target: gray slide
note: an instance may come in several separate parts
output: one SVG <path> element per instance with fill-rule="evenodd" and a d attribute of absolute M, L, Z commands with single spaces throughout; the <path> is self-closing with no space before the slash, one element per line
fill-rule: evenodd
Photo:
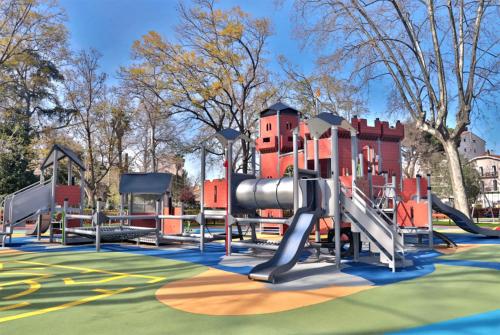
<path fill-rule="evenodd" d="M 50 219 L 47 219 L 47 220 L 42 217 L 40 230 L 40 234 L 42 234 L 46 232 L 49 229 L 50 225 Z M 30 236 L 34 236 L 37 235 L 37 229 L 38 221 L 31 229 L 27 228 L 25 234 Z"/>
<path fill-rule="evenodd" d="M 276 252 L 271 259 L 254 267 L 248 275 L 250 279 L 275 283 L 277 277 L 289 270 L 297 263 L 305 244 L 317 219 L 318 219 L 316 212 L 306 208 L 302 208 L 297 211 Z"/>
<path fill-rule="evenodd" d="M 500 237 L 500 230 L 494 230 L 481 227 L 477 225 L 470 219 L 464 214 L 460 211 L 450 206 L 443 203 L 436 195 L 432 194 L 432 205 L 433 209 L 440 213 L 447 215 L 457 226 L 466 231 L 470 233 L 483 235 L 490 237 Z"/>
<path fill-rule="evenodd" d="M 4 206 L 3 210 L 4 218 L 4 223 L 10 226 L 14 226 L 34 217 L 39 214 L 47 212 L 51 204 L 51 183 L 49 179 L 43 183 L 37 183 L 7 196 L 4 201 Z"/>

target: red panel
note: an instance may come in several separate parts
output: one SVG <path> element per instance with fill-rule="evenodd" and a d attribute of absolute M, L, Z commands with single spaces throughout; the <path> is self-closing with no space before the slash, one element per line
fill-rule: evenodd
<path fill-rule="evenodd" d="M 226 208 L 227 202 L 227 184 L 225 179 L 216 179 L 214 180 L 209 180 L 205 181 L 205 186 L 204 201 L 205 207 L 210 208 Z"/>
<path fill-rule="evenodd" d="M 142 219 L 140 220 L 131 220 L 131 225 L 134 226 L 151 228 L 155 228 L 156 226 L 156 221 L 153 219 Z M 142 213 L 138 212 L 134 212 L 133 215 L 156 215 L 156 213 L 152 212 L 148 212 Z"/>
<path fill-rule="evenodd" d="M 417 193 L 417 179 L 415 178 L 410 178 L 406 179 L 403 179 L 403 190 L 402 194 L 401 194 L 405 202 L 406 201 L 412 200 L 412 199 Z M 427 181 L 425 178 L 421 178 L 420 181 L 420 196 L 422 197 L 426 197 L 427 195 Z"/>
<path fill-rule="evenodd" d="M 278 176 L 277 165 L 277 153 L 269 153 L 261 155 L 261 178 L 277 178 Z"/>
<path fill-rule="evenodd" d="M 78 207 L 80 204 L 80 199 L 81 195 L 80 190 L 80 186 L 70 185 L 56 185 L 56 192 L 55 196 L 56 204 L 63 206 L 64 200 L 68 198 L 68 203 L 70 207 Z"/>
<path fill-rule="evenodd" d="M 398 203 L 397 216 L 399 226 L 410 227 L 428 227 L 428 206 L 426 201 L 421 201 L 419 204 L 415 201 L 411 200 L 407 201 Z"/>
<path fill-rule="evenodd" d="M 162 223 L 163 227 L 163 233 L 166 234 L 178 234 L 182 233 L 182 221 L 179 219 L 164 219 Z M 171 209 L 167 207 L 163 209 L 164 216 L 165 215 L 181 215 L 182 213 L 182 208 L 178 207 L 176 207 L 171 210 Z"/>

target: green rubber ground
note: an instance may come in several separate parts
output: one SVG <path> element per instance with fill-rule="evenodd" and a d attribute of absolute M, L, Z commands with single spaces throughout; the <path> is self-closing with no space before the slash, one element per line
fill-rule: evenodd
<path fill-rule="evenodd" d="M 155 298 L 155 291 L 167 282 L 193 276 L 205 270 L 204 266 L 147 256 L 109 252 L 99 254 L 83 252 L 67 253 L 31 253 L 19 255 L 1 255 L 0 285 L 14 281 L 33 278 L 33 274 L 51 274 L 49 278 L 39 279 L 42 286 L 39 290 L 18 298 L 4 299 L 27 289 L 27 285 L 4 286 L 0 291 L 0 308 L 17 303 L 30 302 L 26 307 L 0 311 L 0 335 L 109 334 L 239 334 L 368 334 L 390 332 L 490 311 L 500 308 L 499 270 L 472 267 L 443 265 L 438 264 L 434 273 L 418 279 L 375 288 L 332 301 L 291 311 L 257 316 L 225 317 L 204 316 L 177 311 L 158 302 Z M 446 259 L 500 262 L 500 246 L 486 246 L 442 258 Z M 6 321 L 4 319 L 20 313 L 31 313 L 99 295 L 94 289 L 105 290 L 117 290 L 130 288 L 134 289 L 97 300 L 38 315 Z M 126 277 L 111 281 L 105 281 L 113 274 L 86 272 L 85 268 L 166 278 L 155 283 L 148 283 L 146 278 Z M 49 267 L 37 263 L 56 265 Z"/>

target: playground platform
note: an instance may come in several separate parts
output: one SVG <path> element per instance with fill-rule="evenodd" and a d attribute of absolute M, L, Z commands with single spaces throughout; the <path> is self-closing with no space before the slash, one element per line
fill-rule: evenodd
<path fill-rule="evenodd" d="M 10 248 L 0 249 L 0 334 L 233 334 L 378 334 L 382 333 L 411 334 L 500 334 L 500 238 L 480 238 L 466 233 L 453 233 L 448 228 L 447 233 L 459 244 L 458 248 L 428 250 L 410 254 L 412 265 L 393 273 L 386 267 L 371 265 L 366 254 L 366 262 L 352 263 L 345 259 L 339 272 L 327 257 L 318 259 L 313 255 L 303 254 L 299 264 L 276 285 L 248 280 L 247 275 L 253 266 L 263 261 L 269 255 L 249 256 L 241 249 L 242 254 L 226 257 L 222 244 L 208 243 L 203 254 L 194 246 L 136 246 L 132 244 L 102 244 L 102 253 L 96 253 L 92 245 L 62 246 L 15 234 Z"/>

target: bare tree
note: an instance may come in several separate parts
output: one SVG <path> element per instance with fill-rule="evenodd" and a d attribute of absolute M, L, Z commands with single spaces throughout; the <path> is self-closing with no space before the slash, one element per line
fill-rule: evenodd
<path fill-rule="evenodd" d="M 410 115 L 419 129 L 430 134 L 442 144 L 446 154 L 456 206 L 465 213 L 469 213 L 463 175 L 457 148 L 456 140 L 470 123 L 472 109 L 478 111 L 483 101 L 496 92 L 498 85 L 498 16 L 494 1 L 481 0 L 477 1 L 449 0 L 436 2 L 432 0 L 419 1 L 375 0 L 370 1 L 352 0 L 297 0 L 296 5 L 303 35 L 321 44 L 326 49 L 321 62 L 351 69 L 351 80 L 358 78 L 369 80 L 383 76 L 390 77 L 397 96 L 397 107 Z"/>
<path fill-rule="evenodd" d="M 95 206 L 99 189 L 103 180 L 113 165 L 116 159 L 116 136 L 117 126 L 116 119 L 110 111 L 111 107 L 107 99 L 106 74 L 99 71 L 99 63 L 100 56 L 96 50 L 82 51 L 75 56 L 70 67 L 66 72 L 64 85 L 66 102 L 75 112 L 74 120 L 72 127 L 76 133 L 75 138 L 80 140 L 85 152 L 85 163 L 87 168 L 86 183 L 86 190 L 93 206 Z"/>
<path fill-rule="evenodd" d="M 355 115 L 362 115 L 367 111 L 365 98 L 364 100 L 360 94 L 361 89 L 344 79 L 337 78 L 331 74 L 328 68 L 324 68 L 320 66 L 311 74 L 307 74 L 302 71 L 296 66 L 292 65 L 284 56 L 280 56 L 280 65 L 286 76 L 284 86 L 286 89 L 286 98 L 292 101 L 304 114 L 312 116 L 324 112 L 330 112 L 337 115 L 340 115 L 348 119 Z"/>

